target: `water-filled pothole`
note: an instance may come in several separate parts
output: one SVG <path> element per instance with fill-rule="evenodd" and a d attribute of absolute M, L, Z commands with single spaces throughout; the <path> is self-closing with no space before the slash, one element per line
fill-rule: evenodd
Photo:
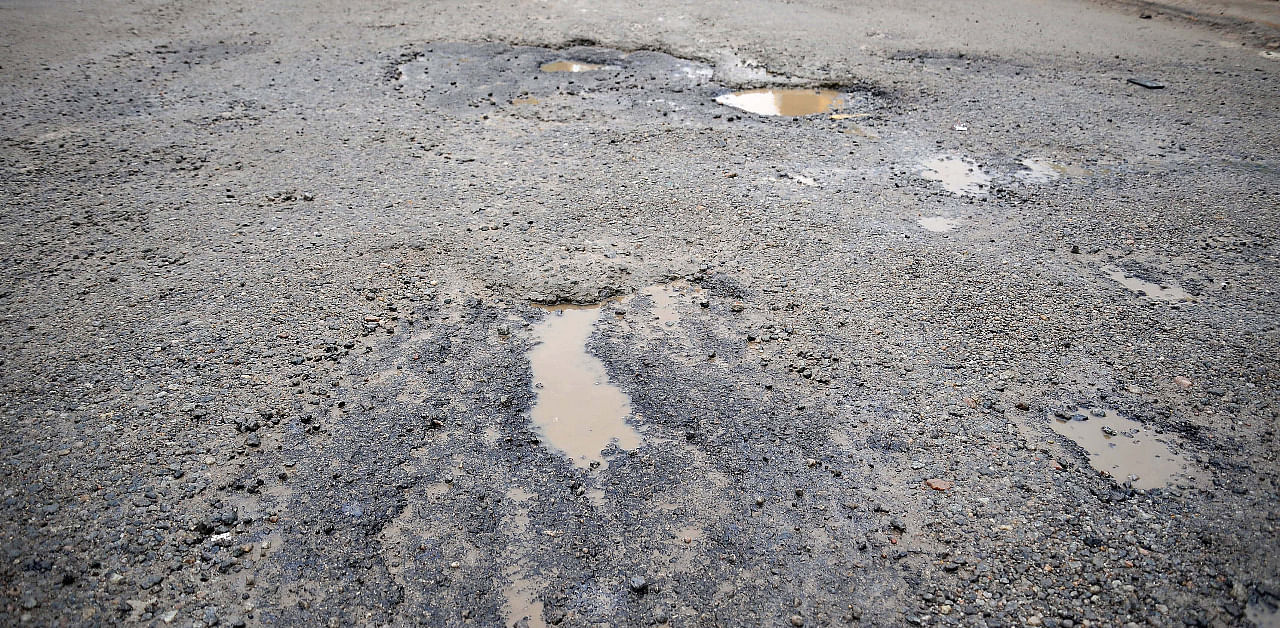
<path fill-rule="evenodd" d="M 1175 282 L 1171 282 L 1166 285 L 1144 280 L 1136 276 L 1129 274 L 1114 266 L 1104 266 L 1103 270 L 1108 277 L 1139 296 L 1166 301 L 1185 302 L 1191 302 L 1195 299 Z"/>
<path fill-rule="evenodd" d="M 630 413 L 630 401 L 627 395 L 609 381 L 603 362 L 586 352 L 586 344 L 602 308 L 598 306 L 547 306 L 547 315 L 536 329 L 538 342 L 529 353 L 536 396 L 531 417 L 551 447 L 562 452 L 580 467 L 587 468 L 603 463 L 602 451 L 612 442 L 622 449 L 635 449 L 640 443 L 640 435 L 626 420 Z"/>
<path fill-rule="evenodd" d="M 540 66 L 540 70 L 544 72 L 565 72 L 574 73 L 594 71 L 604 69 L 605 65 L 577 61 L 561 60 L 559 61 L 545 63 Z"/>
<path fill-rule="evenodd" d="M 959 196 L 977 196 L 986 194 L 991 177 L 982 171 L 976 163 L 968 159 L 946 156 L 942 156 L 927 160 L 922 163 L 923 169 L 922 175 L 925 179 L 940 182 L 947 191 Z"/>
<path fill-rule="evenodd" d="M 540 588 L 517 567 L 508 568 L 506 575 L 509 579 L 509 583 L 503 588 L 504 603 L 501 609 L 507 626 L 520 625 L 530 628 L 545 628 L 546 624 L 543 618 L 544 604 L 535 597 L 536 591 Z"/>
<path fill-rule="evenodd" d="M 723 117 L 721 107 L 707 107 L 707 97 L 722 94 L 721 103 L 734 104 L 744 99 L 747 105 L 764 107 L 759 113 L 770 115 L 803 115 L 823 112 L 835 107 L 865 116 L 884 107 L 884 97 L 874 89 L 856 85 L 842 90 L 798 88 L 801 79 L 770 74 L 745 76 L 727 66 L 681 58 L 655 51 L 628 51 L 592 46 L 577 46 L 559 49 L 489 43 L 433 42 L 403 56 L 387 74 L 394 78 L 393 89 L 425 110 L 467 116 L 504 115 L 594 127 L 608 116 L 629 116 L 633 121 L 662 119 L 663 124 L 677 121 L 704 123 Z M 726 94 L 728 85 L 745 82 L 774 84 L 775 89 Z M 533 104 L 528 98 L 541 101 L 538 107 L 519 106 Z"/>
<path fill-rule="evenodd" d="M 951 231 L 959 225 L 959 221 L 957 220 L 940 216 L 922 217 L 917 220 L 918 225 L 929 231 L 938 233 Z"/>
<path fill-rule="evenodd" d="M 716 98 L 719 103 L 760 115 L 787 116 L 805 116 L 828 112 L 842 105 L 844 100 L 842 95 L 839 91 L 824 89 L 767 88 L 728 93 Z"/>
<path fill-rule="evenodd" d="M 674 326 L 679 319 L 679 313 L 676 307 L 676 297 L 684 292 L 684 286 L 676 284 L 666 284 L 647 287 L 640 291 L 641 295 L 649 297 L 653 304 L 651 310 L 652 319 L 662 328 Z"/>
<path fill-rule="evenodd" d="M 1028 158 L 1020 162 L 1025 169 L 1018 172 L 1016 176 L 1025 181 L 1032 183 L 1047 183 L 1058 179 L 1061 173 L 1055 166 L 1057 165 L 1044 160 L 1032 158 Z"/>
<path fill-rule="evenodd" d="M 1073 411 L 1057 413 L 1050 423 L 1053 430 L 1077 443 L 1088 453 L 1090 465 L 1099 471 L 1107 473 L 1120 482 L 1129 481 L 1134 488 L 1146 489 L 1164 486 L 1179 478 L 1194 481 L 1195 477 L 1186 460 L 1173 453 L 1165 443 L 1158 440 L 1154 431 L 1113 411 L 1091 407 L 1081 407 Z"/>

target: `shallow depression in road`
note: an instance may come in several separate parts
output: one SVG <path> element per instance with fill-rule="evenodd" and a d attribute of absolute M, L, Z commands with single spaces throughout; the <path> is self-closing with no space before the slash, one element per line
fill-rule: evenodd
<path fill-rule="evenodd" d="M 1103 271 L 1112 279 L 1137 295 L 1159 300 L 1181 302 L 1191 302 L 1195 299 L 1176 283 L 1161 284 L 1141 279 L 1114 266 L 1104 266 Z"/>
<path fill-rule="evenodd" d="M 1188 470 L 1187 462 L 1172 452 L 1166 444 L 1157 440 L 1155 432 L 1115 412 L 1097 408 L 1081 407 L 1063 419 L 1059 417 L 1051 421 L 1052 429 L 1076 442 L 1088 452 L 1090 464 L 1096 469 L 1108 473 L 1121 483 L 1130 478 L 1133 488 L 1146 489 L 1159 487 L 1170 483 L 1177 476 L 1194 479 Z"/>
<path fill-rule="evenodd" d="M 716 102 L 761 115 L 790 116 L 804 116 L 827 112 L 842 104 L 841 93 L 833 90 L 797 89 L 765 88 L 728 93 L 716 98 Z"/>
<path fill-rule="evenodd" d="M 536 395 L 531 417 L 552 447 L 564 453 L 580 468 L 603 462 L 601 451 L 613 441 L 622 449 L 634 449 L 640 444 L 640 434 L 625 421 L 630 413 L 630 401 L 626 394 L 609 382 L 603 363 L 586 351 L 586 343 L 600 314 L 600 307 L 560 306 L 551 308 L 536 330 L 539 343 L 529 353 Z"/>
<path fill-rule="evenodd" d="M 986 193 L 991 177 L 982 171 L 978 165 L 971 160 L 946 156 L 926 160 L 922 164 L 924 169 L 922 175 L 926 179 L 940 182 L 947 191 L 959 196 L 978 196 Z"/>
<path fill-rule="evenodd" d="M 939 216 L 934 217 L 921 217 L 916 222 L 923 228 L 929 231 L 938 233 L 947 232 L 953 230 L 959 225 L 959 221 L 950 218 Z"/>
<path fill-rule="evenodd" d="M 648 297 L 653 301 L 652 312 L 653 318 L 660 327 L 671 327 L 679 320 L 679 314 L 675 307 L 675 297 L 681 286 L 671 285 L 649 286 L 639 292 L 643 295 Z"/>
<path fill-rule="evenodd" d="M 568 72 L 573 73 L 593 71 L 602 69 L 604 66 L 591 63 L 562 60 L 558 61 L 545 63 L 540 66 L 541 71 L 546 72 Z"/>

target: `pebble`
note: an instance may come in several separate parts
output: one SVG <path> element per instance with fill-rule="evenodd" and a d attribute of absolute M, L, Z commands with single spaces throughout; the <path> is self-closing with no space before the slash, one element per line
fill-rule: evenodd
<path fill-rule="evenodd" d="M 629 587 L 634 593 L 641 594 L 645 593 L 648 588 L 648 584 L 645 578 L 642 576 L 637 575 L 630 578 L 629 581 Z"/>

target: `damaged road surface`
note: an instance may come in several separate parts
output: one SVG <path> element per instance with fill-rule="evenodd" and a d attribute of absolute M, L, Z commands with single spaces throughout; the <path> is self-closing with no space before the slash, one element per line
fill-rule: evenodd
<path fill-rule="evenodd" d="M 1231 3 L 1230 9 L 1068 0 L 1054 3 L 620 3 L 154 2 L 1 3 L 0 230 L 0 492 L 0 619 L 5 625 L 864 626 L 1278 626 L 1280 610 L 1276 417 L 1280 368 L 1280 180 L 1274 3 Z"/>

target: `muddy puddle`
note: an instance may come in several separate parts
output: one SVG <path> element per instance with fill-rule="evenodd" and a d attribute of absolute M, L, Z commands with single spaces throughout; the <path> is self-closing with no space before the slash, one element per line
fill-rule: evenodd
<path fill-rule="evenodd" d="M 918 225 L 928 231 L 940 233 L 952 231 L 959 226 L 959 221 L 954 219 L 939 216 L 935 217 L 922 217 L 917 220 Z"/>
<path fill-rule="evenodd" d="M 1165 442 L 1152 430 L 1111 410 L 1092 407 L 1081 407 L 1051 418 L 1050 424 L 1053 430 L 1070 439 L 1087 451 L 1090 464 L 1096 470 L 1107 473 L 1121 483 L 1129 481 L 1134 488 L 1143 489 L 1155 488 L 1174 483 L 1187 484 L 1196 482 L 1197 477 L 1185 459 L 1173 453 Z"/>
<path fill-rule="evenodd" d="M 842 94 L 834 90 L 779 88 L 763 88 L 729 93 L 716 98 L 716 102 L 760 115 L 783 116 L 805 116 L 829 112 L 843 104 Z"/>
<path fill-rule="evenodd" d="M 1166 301 L 1181 302 L 1193 302 L 1194 298 L 1176 283 L 1162 284 L 1144 280 L 1113 266 L 1104 266 L 1103 270 L 1109 278 L 1139 296 Z"/>
<path fill-rule="evenodd" d="M 541 587 L 530 579 L 517 567 L 511 567 L 505 573 L 509 582 L 503 589 L 504 602 L 501 611 L 505 619 L 504 624 L 508 626 L 525 626 L 529 628 L 545 628 L 546 624 L 543 618 L 544 604 L 534 596 Z"/>
<path fill-rule="evenodd" d="M 540 70 L 544 72 L 565 72 L 574 73 L 595 71 L 603 69 L 604 65 L 575 61 L 561 60 L 559 61 L 545 63 L 540 66 Z"/>
<path fill-rule="evenodd" d="M 667 284 L 647 287 L 641 290 L 640 294 L 649 298 L 653 304 L 651 310 L 652 320 L 657 323 L 659 327 L 665 328 L 674 326 L 679 319 L 679 313 L 676 308 L 676 298 L 686 296 L 684 285 Z"/>
<path fill-rule="evenodd" d="M 601 307 L 560 306 L 547 308 L 547 316 L 536 327 L 537 345 L 529 352 L 536 397 L 531 417 L 551 447 L 563 453 L 580 467 L 587 468 L 605 463 L 601 452 L 612 442 L 622 449 L 634 449 L 640 444 L 640 434 L 625 421 L 630 413 L 630 401 L 627 395 L 610 383 L 603 362 L 587 353 L 586 343 L 601 312 Z"/>
<path fill-rule="evenodd" d="M 801 87 L 803 79 L 772 74 L 755 64 L 726 55 L 722 63 L 712 64 L 648 50 L 628 51 L 596 46 L 577 46 L 562 49 L 489 43 L 434 42 L 424 44 L 387 74 L 395 91 L 424 109 L 468 116 L 503 115 L 558 121 L 595 130 L 596 116 L 620 115 L 633 122 L 671 122 L 674 115 L 684 123 L 708 123 L 726 112 L 719 106 L 708 107 L 707 96 L 720 94 L 719 103 L 770 116 L 839 115 L 843 119 L 868 115 L 884 106 L 883 98 L 868 90 L 853 86 L 847 90 Z M 770 85 L 774 88 L 730 93 L 734 84 Z"/>
<path fill-rule="evenodd" d="M 1056 164 L 1040 159 L 1030 158 L 1025 159 L 1020 162 L 1024 169 L 1019 171 L 1016 175 L 1019 179 L 1031 183 L 1049 183 L 1059 178 L 1062 173 L 1056 168 Z"/>
<path fill-rule="evenodd" d="M 921 163 L 923 168 L 922 175 L 925 179 L 941 183 L 944 189 L 958 196 L 976 196 L 985 195 L 988 191 L 991 178 L 988 174 L 984 173 L 976 163 L 969 159 L 947 156 L 942 156 L 927 160 Z"/>
<path fill-rule="evenodd" d="M 1028 183 L 1048 183 L 1063 177 L 1083 177 L 1088 176 L 1089 172 L 1079 167 L 1060 163 L 1041 158 L 1027 158 L 1019 161 L 1023 168 L 1014 175 L 1021 180 Z"/>

